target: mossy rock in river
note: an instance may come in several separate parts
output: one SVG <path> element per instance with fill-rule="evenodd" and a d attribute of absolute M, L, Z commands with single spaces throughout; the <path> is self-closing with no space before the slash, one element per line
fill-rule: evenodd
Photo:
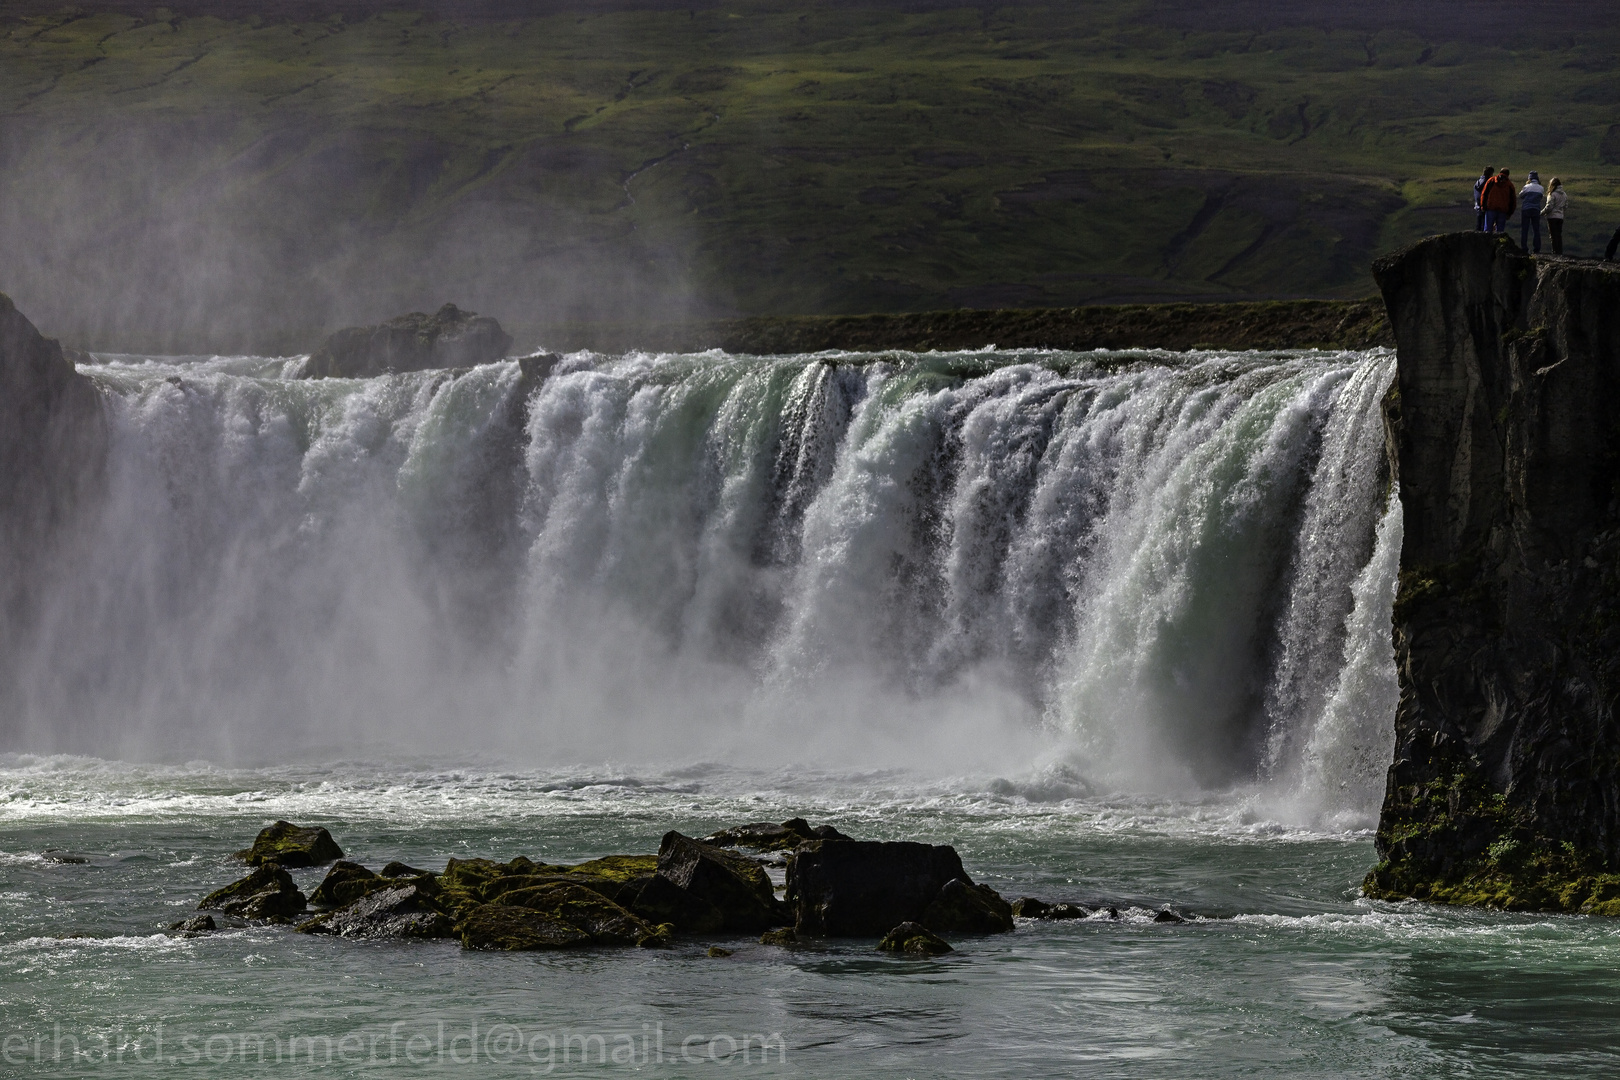
<path fill-rule="evenodd" d="M 578 879 L 579 883 L 602 894 L 626 909 L 633 904 L 641 891 L 656 873 L 658 866 L 658 855 L 606 856 L 567 868 L 568 877 Z"/>
<path fill-rule="evenodd" d="M 274 863 L 267 863 L 256 868 L 253 873 L 206 896 L 198 905 L 198 909 L 217 909 L 231 915 L 252 919 L 287 919 L 305 910 L 306 900 L 284 868 Z"/>
<path fill-rule="evenodd" d="M 445 909 L 460 918 L 480 904 L 499 901 L 509 893 L 557 884 L 579 886 L 590 889 L 623 908 L 629 908 L 657 870 L 657 856 L 649 855 L 607 856 L 574 866 L 538 863 L 521 856 L 502 864 L 488 859 L 450 860 L 441 879 L 445 894 Z"/>
<path fill-rule="evenodd" d="M 891 930 L 879 943 L 878 950 L 888 952 L 898 952 L 917 955 L 937 955 L 954 951 L 950 945 L 927 928 L 917 923 L 908 921 L 900 924 Z"/>
<path fill-rule="evenodd" d="M 342 908 L 324 913 L 299 925 L 296 929 L 303 933 L 332 935 L 360 939 L 404 938 L 409 939 L 433 939 L 455 936 L 454 922 L 437 908 L 436 888 L 423 887 L 431 878 L 402 883 L 376 878 L 384 885 Z"/>
<path fill-rule="evenodd" d="M 583 885 L 563 882 L 550 882 L 503 893 L 496 902 L 500 905 L 536 910 L 555 917 L 587 933 L 595 944 L 654 947 L 668 945 L 669 929 L 650 924 L 594 890 Z"/>
<path fill-rule="evenodd" d="M 488 951 L 528 951 L 557 949 L 588 945 L 592 940 L 589 934 L 554 915 L 533 909 L 497 904 L 484 904 L 473 909 L 457 926 L 463 946 L 468 949 Z"/>
<path fill-rule="evenodd" d="M 324 827 L 300 827 L 286 821 L 278 821 L 260 832 L 251 847 L 237 853 L 237 857 L 255 866 L 273 862 L 285 867 L 294 868 L 322 865 L 343 858 L 344 853 Z"/>

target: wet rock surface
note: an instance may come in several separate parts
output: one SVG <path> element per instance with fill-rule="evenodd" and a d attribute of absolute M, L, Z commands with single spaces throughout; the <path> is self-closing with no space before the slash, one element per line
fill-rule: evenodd
<path fill-rule="evenodd" d="M 320 865 L 342 859 L 344 853 L 324 827 L 301 827 L 285 821 L 277 821 L 260 832 L 250 848 L 236 854 L 250 865 L 261 865 L 272 862 L 284 867 L 295 868 Z"/>
<path fill-rule="evenodd" d="M 952 946 L 926 927 L 914 922 L 904 922 L 895 927 L 882 938 L 878 946 L 879 951 L 904 953 L 916 955 L 938 955 L 954 951 Z"/>
<path fill-rule="evenodd" d="M 953 849 L 913 843 L 866 843 L 850 840 L 830 827 L 812 829 L 799 818 L 781 824 L 753 824 L 722 832 L 746 840 L 761 854 L 755 858 L 672 831 L 664 835 L 658 855 L 612 855 L 576 864 L 550 864 L 519 856 L 503 862 L 485 858 L 450 859 L 438 875 L 395 860 L 379 874 L 357 861 L 336 859 L 308 898 L 318 912 L 295 924 L 299 932 L 361 940 L 457 938 L 466 948 L 487 951 L 531 951 L 589 946 L 667 948 L 681 935 L 759 935 L 760 944 L 782 946 L 802 945 L 805 937 L 879 937 L 903 922 L 916 924 L 925 934 L 998 932 L 1012 929 L 1012 907 L 993 890 L 970 881 Z M 306 899 L 285 866 L 272 860 L 205 898 L 199 906 L 242 919 L 292 924 L 306 909 Z M 325 831 L 278 822 L 261 833 L 255 849 L 321 853 L 338 847 Z M 762 862 L 778 855 L 785 836 L 800 840 L 787 856 L 789 886 L 814 902 L 813 917 L 802 917 L 800 896 L 792 904 L 779 900 Z M 917 913 L 913 920 L 890 918 L 897 910 Z M 188 933 L 195 920 L 171 929 Z"/>
<path fill-rule="evenodd" d="M 432 315 L 416 311 L 374 326 L 344 328 L 329 336 L 311 355 L 301 375 L 307 378 L 362 378 L 385 374 L 439 368 L 469 367 L 504 359 L 513 342 L 495 319 L 460 310 L 453 304 L 446 304 Z"/>
<path fill-rule="evenodd" d="M 305 910 L 307 898 L 297 888 L 290 874 L 276 863 L 264 863 L 249 875 L 206 896 L 198 905 L 199 909 L 217 909 L 229 915 L 250 919 L 289 919 Z"/>
<path fill-rule="evenodd" d="M 1012 907 L 992 889 L 960 879 L 953 879 L 943 884 L 936 898 L 924 909 L 922 923 L 935 933 L 1000 933 L 1014 929 Z"/>
<path fill-rule="evenodd" d="M 334 864 L 318 887 L 309 896 L 310 905 L 319 908 L 341 907 L 351 903 L 377 888 L 383 887 L 391 883 L 358 863 L 340 860 Z"/>
<path fill-rule="evenodd" d="M 367 894 L 340 909 L 324 913 L 297 926 L 299 933 L 326 934 L 355 939 L 412 938 L 430 939 L 452 937 L 456 926 L 437 906 L 437 889 L 425 883 L 391 884 Z"/>
<path fill-rule="evenodd" d="M 851 839 L 830 825 L 812 826 L 803 818 L 794 818 L 780 823 L 760 822 L 725 829 L 701 838 L 702 842 L 719 847 L 740 847 L 760 851 L 776 851 L 791 850 L 804 843 L 827 839 Z"/>
<path fill-rule="evenodd" d="M 670 923 L 695 932 L 757 932 L 792 922 L 788 909 L 776 899 L 769 878 L 757 862 L 672 831 L 663 836 L 656 871 L 637 896 L 632 910 L 650 921 Z"/>
<path fill-rule="evenodd" d="M 1526 255 L 1507 238 L 1468 233 L 1434 237 L 1374 265 L 1398 346 L 1398 381 L 1385 400 L 1389 450 L 1402 501 L 1405 535 L 1393 622 L 1400 692 L 1395 749 L 1376 841 L 1381 861 L 1364 882 L 1372 897 L 1620 914 L 1620 730 L 1614 718 L 1620 676 L 1620 270 L 1592 262 Z"/>
<path fill-rule="evenodd" d="M 196 937 L 218 930 L 217 924 L 211 915 L 201 914 L 171 924 L 166 931 L 172 936 L 184 938 Z"/>
<path fill-rule="evenodd" d="M 966 873 L 956 852 L 950 847 L 908 842 L 871 842 L 838 840 L 810 843 L 797 850 L 788 870 L 787 893 L 795 915 L 795 928 L 800 935 L 836 937 L 880 937 L 901 922 L 927 923 L 930 911 L 950 931 L 989 932 L 1012 929 L 1011 907 L 990 889 L 979 890 Z"/>
<path fill-rule="evenodd" d="M 474 909 L 459 923 L 459 935 L 464 948 L 487 951 L 528 951 L 566 948 L 592 944 L 589 934 L 556 916 L 532 909 L 486 903 Z"/>
<path fill-rule="evenodd" d="M 1061 920 L 1086 918 L 1092 914 L 1092 910 L 1082 905 L 1066 902 L 1049 903 L 1032 897 L 1024 897 L 1012 902 L 1010 906 L 1011 913 L 1016 917 L 1046 920 Z"/>

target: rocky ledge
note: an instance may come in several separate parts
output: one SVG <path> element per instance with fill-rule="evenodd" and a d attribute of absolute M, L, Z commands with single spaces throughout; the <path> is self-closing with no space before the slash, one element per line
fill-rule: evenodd
<path fill-rule="evenodd" d="M 1620 270 L 1590 262 L 1527 256 L 1506 238 L 1469 233 L 1432 238 L 1374 265 L 1398 346 L 1398 378 L 1386 401 L 1388 445 L 1403 507 L 1405 535 L 1393 625 L 1400 687 L 1395 750 L 1376 841 L 1381 861 L 1364 882 L 1368 896 L 1620 915 L 1620 730 L 1614 709 L 1620 682 Z"/>
<path fill-rule="evenodd" d="M 433 315 L 415 311 L 375 326 L 351 327 L 334 332 L 312 353 L 302 372 L 304 378 L 363 378 L 382 374 L 442 368 L 471 367 L 505 358 L 513 342 L 495 319 L 460 310 L 453 304 L 446 304 Z"/>
<path fill-rule="evenodd" d="M 541 863 L 522 856 L 503 862 L 480 858 L 451 860 L 439 874 L 392 861 L 379 872 L 349 860 L 326 830 L 277 821 L 237 856 L 255 866 L 253 873 L 206 896 L 198 908 L 234 918 L 293 926 L 301 933 L 357 939 L 457 939 L 468 950 L 521 951 L 594 946 L 668 947 L 679 935 L 760 935 L 761 943 L 788 946 L 816 937 L 891 937 L 885 949 L 910 953 L 948 951 L 938 934 L 999 934 L 1013 929 L 1013 908 L 991 888 L 974 883 L 951 847 L 904 842 L 862 842 L 797 817 L 781 823 L 756 823 L 722 831 L 700 840 L 672 831 L 664 836 L 658 854 L 614 855 L 574 865 Z M 330 864 L 332 868 L 307 898 L 287 868 Z M 215 929 L 211 917 L 194 917 L 170 927 L 176 935 L 193 936 Z M 766 867 L 786 867 L 785 896 L 779 897 Z"/>

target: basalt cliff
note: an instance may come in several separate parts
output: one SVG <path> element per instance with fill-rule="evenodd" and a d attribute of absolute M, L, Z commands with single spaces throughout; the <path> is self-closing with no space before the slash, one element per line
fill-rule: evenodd
<path fill-rule="evenodd" d="M 1400 686 L 1395 749 L 1377 838 L 1380 863 L 1365 879 L 1368 896 L 1620 915 L 1620 732 L 1614 713 L 1620 678 L 1620 270 L 1589 262 L 1528 256 L 1504 237 L 1458 234 L 1431 238 L 1374 265 L 1398 347 L 1398 377 L 1386 400 L 1388 448 L 1403 507 L 1405 535 L 1393 622 Z"/>
<path fill-rule="evenodd" d="M 13 665 L 21 662 L 55 574 L 69 572 L 75 521 L 93 505 L 104 475 L 108 434 L 100 393 L 91 381 L 76 371 L 56 341 L 42 336 L 6 295 L 0 293 L 0 734 L 18 713 Z"/>

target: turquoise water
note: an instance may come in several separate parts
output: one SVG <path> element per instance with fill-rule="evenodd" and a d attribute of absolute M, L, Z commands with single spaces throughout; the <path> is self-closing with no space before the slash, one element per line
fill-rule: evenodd
<path fill-rule="evenodd" d="M 232 769 L 13 756 L 0 758 L 0 1041 L 5 1075 L 133 1076 L 730 1075 L 833 1077 L 1614 1076 L 1620 1069 L 1620 922 L 1367 902 L 1356 886 L 1375 856 L 1367 834 L 1306 832 L 1272 823 L 1258 788 L 1191 803 L 1086 795 L 1062 771 L 1019 778 L 689 767 L 507 771 L 482 765 L 344 764 L 330 768 Z M 955 844 L 971 874 L 1005 893 L 1117 907 L 1121 917 L 1058 923 L 1021 922 L 1012 935 L 956 939 L 956 953 L 930 960 L 888 958 L 866 941 L 836 941 L 790 951 L 732 938 L 685 940 L 674 951 L 584 950 L 562 954 L 473 954 L 451 943 L 369 943 L 307 937 L 266 925 L 177 940 L 160 931 L 241 870 L 228 854 L 276 817 L 328 826 L 350 856 L 376 868 L 392 858 L 438 869 L 448 857 L 526 855 L 551 862 L 654 849 L 668 827 L 691 833 L 793 813 L 864 838 L 906 838 Z M 1151 914 L 1168 905 L 1195 917 L 1181 925 L 1153 924 Z M 47 849 L 72 851 L 84 863 L 46 861 Z M 298 872 L 307 891 L 323 871 Z"/>

